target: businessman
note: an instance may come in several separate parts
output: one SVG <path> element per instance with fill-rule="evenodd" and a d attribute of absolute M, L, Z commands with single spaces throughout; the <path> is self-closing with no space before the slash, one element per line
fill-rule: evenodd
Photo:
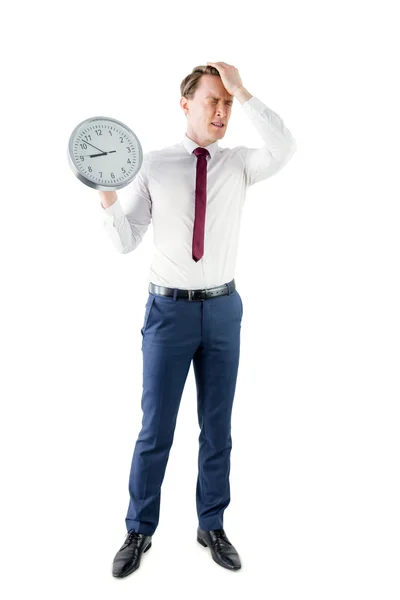
<path fill-rule="evenodd" d="M 242 210 L 248 188 L 280 171 L 288 162 L 296 150 L 295 140 L 281 118 L 244 87 L 237 68 L 223 62 L 210 63 L 195 68 L 182 80 L 180 105 L 186 118 L 186 132 L 179 143 L 144 155 L 141 169 L 129 189 L 129 198 L 122 205 L 116 192 L 100 192 L 105 226 L 117 251 L 127 254 L 138 247 L 151 221 L 153 225 L 155 253 L 150 270 L 149 292 L 141 331 L 143 360 L 142 426 L 133 453 L 129 481 L 129 505 L 125 521 L 127 532 L 125 540 L 114 559 L 112 572 L 115 577 L 125 577 L 139 568 L 142 554 L 150 548 L 159 519 L 161 488 L 173 440 L 177 416 L 184 387 L 192 361 L 196 381 L 198 422 L 200 427 L 196 500 L 198 520 L 197 541 L 209 550 L 217 565 L 233 570 L 241 569 L 240 556 L 223 528 L 223 515 L 230 501 L 231 417 L 239 363 L 241 324 L 244 308 L 234 278 Z M 238 146 L 231 148 L 220 147 L 219 142 L 226 132 L 235 98 L 263 141 L 261 149 Z M 179 544 L 179 526 L 176 532 Z"/>

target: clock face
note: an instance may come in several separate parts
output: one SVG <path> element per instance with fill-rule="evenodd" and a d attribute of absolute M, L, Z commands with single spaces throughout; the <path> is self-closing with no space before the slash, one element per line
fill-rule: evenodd
<path fill-rule="evenodd" d="M 68 151 L 70 165 L 76 176 L 84 183 L 90 187 L 101 190 L 117 190 L 129 184 L 140 170 L 143 158 L 142 148 L 137 137 L 131 129 L 119 121 L 105 117 L 94 117 L 83 121 L 75 128 L 70 137 Z"/>

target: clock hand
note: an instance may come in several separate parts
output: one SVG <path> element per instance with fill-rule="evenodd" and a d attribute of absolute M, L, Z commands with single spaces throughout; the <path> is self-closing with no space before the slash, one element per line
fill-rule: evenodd
<path fill-rule="evenodd" d="M 92 157 L 102 156 L 106 155 L 110 153 L 114 153 L 117 151 L 113 150 L 115 151 L 103 152 L 98 154 L 88 155 L 81 155 L 81 156 L 93 158 Z"/>
<path fill-rule="evenodd" d="M 94 148 L 100 151 L 101 152 L 105 152 L 103 151 L 89 142 L 87 141 L 82 142 L 92 146 Z"/>

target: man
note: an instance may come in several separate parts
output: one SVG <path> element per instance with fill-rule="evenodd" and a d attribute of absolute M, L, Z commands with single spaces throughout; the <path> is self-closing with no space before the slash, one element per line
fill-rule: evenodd
<path fill-rule="evenodd" d="M 231 416 L 239 362 L 240 332 L 243 308 L 234 278 L 241 214 L 247 190 L 250 186 L 275 174 L 289 161 L 296 149 L 295 140 L 280 117 L 247 91 L 236 68 L 222 61 L 195 68 L 181 83 L 181 106 L 187 119 L 187 130 L 181 143 L 145 154 L 141 169 L 134 181 L 124 211 L 115 192 L 100 192 L 106 228 L 117 250 L 124 254 L 138 247 L 152 219 L 156 251 L 150 271 L 149 292 L 142 331 L 143 372 L 142 425 L 133 454 L 129 483 L 130 502 L 126 518 L 127 536 L 113 563 L 113 576 L 124 577 L 139 568 L 142 554 L 150 548 L 159 518 L 161 487 L 172 443 L 181 398 L 192 359 L 196 379 L 198 419 L 200 428 L 196 501 L 198 517 L 197 541 L 211 551 L 212 558 L 223 567 L 234 570 L 241 568 L 239 555 L 223 530 L 223 514 L 230 501 Z M 263 148 L 221 148 L 218 143 L 225 135 L 235 97 L 264 141 Z"/>

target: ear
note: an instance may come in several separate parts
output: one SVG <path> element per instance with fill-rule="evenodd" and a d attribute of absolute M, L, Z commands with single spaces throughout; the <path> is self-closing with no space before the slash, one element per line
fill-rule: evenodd
<path fill-rule="evenodd" d="M 180 105 L 183 110 L 184 110 L 185 114 L 186 118 L 187 117 L 188 109 L 188 102 L 187 98 L 183 97 L 182 97 L 180 101 Z"/>

